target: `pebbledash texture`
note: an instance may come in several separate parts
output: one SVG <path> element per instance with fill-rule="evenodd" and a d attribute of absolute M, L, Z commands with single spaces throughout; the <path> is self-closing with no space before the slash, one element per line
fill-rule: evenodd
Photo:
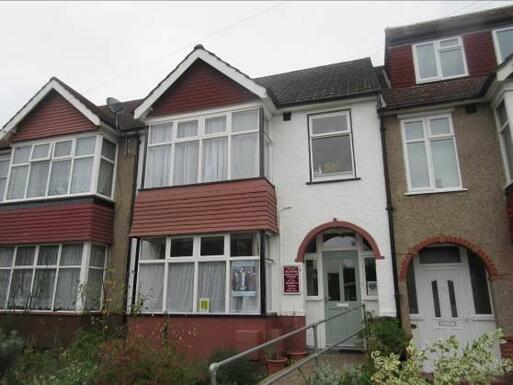
<path fill-rule="evenodd" d="M 0 308 L 5 323 L 19 329 L 31 342 L 43 346 L 64 345 L 97 314 L 128 326 L 128 338 L 169 339 L 191 357 L 208 357 L 213 350 L 227 346 L 243 350 L 301 326 L 352 310 L 344 320 L 319 328 L 319 345 L 325 347 L 361 329 L 363 318 L 362 307 L 378 316 L 397 317 L 418 345 L 454 334 L 465 344 L 491 329 L 502 328 L 507 338 L 500 351 L 503 357 L 512 357 L 513 345 L 513 243 L 513 136 L 510 129 L 513 116 L 513 6 L 385 30 L 385 66 L 376 66 L 367 58 L 256 78 L 250 77 L 198 44 L 145 98 L 119 103 L 123 110 L 116 116 L 108 106 L 97 106 L 57 78 L 52 78 L 1 128 L 0 139 Z M 314 344 L 313 335 L 300 335 L 280 348 L 295 358 Z M 360 350 L 365 347 L 360 338 L 350 338 L 340 348 Z"/>

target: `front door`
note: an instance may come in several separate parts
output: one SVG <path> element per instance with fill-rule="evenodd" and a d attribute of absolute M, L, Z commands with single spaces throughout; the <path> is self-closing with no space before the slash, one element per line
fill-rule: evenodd
<path fill-rule="evenodd" d="M 331 251 L 323 253 L 324 273 L 325 312 L 327 318 L 331 317 L 356 307 L 359 307 L 361 303 L 360 287 L 358 269 L 358 254 L 356 250 L 351 250 L 347 251 Z M 360 309 L 349 313 L 326 323 L 326 341 L 327 345 L 332 345 L 344 338 L 353 334 L 361 329 L 362 325 L 362 312 Z M 358 337 L 354 337 L 349 340 L 337 346 L 341 348 L 356 348 L 360 349 L 362 345 L 361 341 Z"/>

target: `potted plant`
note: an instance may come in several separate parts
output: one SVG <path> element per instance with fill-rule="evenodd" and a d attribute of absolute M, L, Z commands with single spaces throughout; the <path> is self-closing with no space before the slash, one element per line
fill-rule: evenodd
<path fill-rule="evenodd" d="M 279 354 L 274 345 L 266 349 L 266 364 L 268 375 L 271 375 L 284 369 L 287 365 L 287 358 Z"/>

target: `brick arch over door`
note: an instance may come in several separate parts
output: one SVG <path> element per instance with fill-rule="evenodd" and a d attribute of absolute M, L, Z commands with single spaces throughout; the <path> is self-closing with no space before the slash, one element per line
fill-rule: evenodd
<path fill-rule="evenodd" d="M 304 255 L 310 242 L 315 239 L 317 235 L 327 230 L 338 229 L 342 229 L 351 230 L 363 237 L 367 241 L 370 246 L 373 253 L 376 259 L 380 259 L 384 258 L 381 253 L 373 237 L 366 231 L 360 227 L 356 225 L 349 222 L 335 220 L 325 223 L 316 227 L 309 232 L 304 238 L 299 248 L 296 259 L 296 262 L 304 262 Z"/>
<path fill-rule="evenodd" d="M 460 237 L 457 237 L 445 235 L 441 235 L 428 238 L 419 243 L 408 251 L 408 253 L 402 260 L 400 271 L 400 280 L 405 281 L 407 277 L 408 268 L 413 258 L 419 254 L 420 250 L 428 246 L 439 244 L 454 244 L 465 247 L 473 252 L 481 258 L 487 269 L 490 279 L 495 279 L 498 275 L 498 270 L 492 258 L 483 251 L 480 247 L 475 244 Z"/>

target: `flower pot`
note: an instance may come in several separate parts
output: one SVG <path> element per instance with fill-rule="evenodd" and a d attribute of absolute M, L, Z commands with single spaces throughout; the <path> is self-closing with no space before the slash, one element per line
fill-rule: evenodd
<path fill-rule="evenodd" d="M 266 359 L 266 362 L 268 375 L 271 375 L 284 369 L 287 365 L 287 358 L 283 357 L 278 357 L 280 358 L 272 359 Z"/>
<path fill-rule="evenodd" d="M 294 361 L 300 360 L 302 358 L 306 356 L 306 351 L 287 351 L 287 355 Z"/>

